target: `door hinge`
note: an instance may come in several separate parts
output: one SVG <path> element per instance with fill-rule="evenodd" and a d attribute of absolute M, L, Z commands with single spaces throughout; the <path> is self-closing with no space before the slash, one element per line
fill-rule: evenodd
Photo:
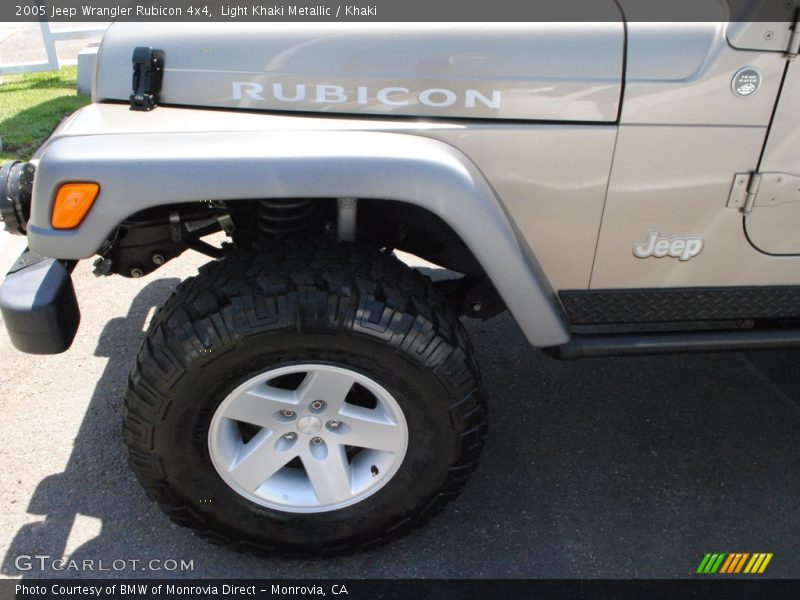
<path fill-rule="evenodd" d="M 137 111 L 151 111 L 158 105 L 162 84 L 165 55 L 163 51 L 154 49 L 150 47 L 136 47 L 133 52 L 132 60 L 133 66 L 133 75 L 132 82 L 133 92 L 130 97 L 130 109 Z"/>
<path fill-rule="evenodd" d="M 768 207 L 791 203 L 800 202 L 800 176 L 779 172 L 759 173 L 736 173 L 732 186 L 727 205 L 730 208 L 740 209 L 746 216 L 756 207 Z"/>
<path fill-rule="evenodd" d="M 735 175 L 728 201 L 727 207 L 739 209 L 745 214 L 749 214 L 754 206 L 762 178 L 762 174 L 753 172 L 755 173 L 740 173 Z"/>
<path fill-rule="evenodd" d="M 800 19 L 795 19 L 791 29 L 787 51 L 787 56 L 788 60 L 794 60 L 800 51 Z"/>

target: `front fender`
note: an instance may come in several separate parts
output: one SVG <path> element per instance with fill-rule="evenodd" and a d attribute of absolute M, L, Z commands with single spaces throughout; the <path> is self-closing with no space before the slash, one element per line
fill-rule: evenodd
<path fill-rule="evenodd" d="M 516 234 L 493 189 L 470 159 L 458 150 L 440 141 L 402 133 L 357 131 L 240 131 L 236 132 L 135 133 L 65 136 L 52 139 L 41 155 L 34 184 L 32 210 L 28 232 L 29 247 L 40 254 L 67 260 L 91 257 L 124 218 L 149 207 L 210 199 L 230 201 L 261 198 L 322 197 L 362 197 L 410 202 L 436 213 L 464 240 L 482 266 L 530 342 L 538 347 L 564 344 L 569 338 L 562 311 L 550 286 L 527 245 Z M 83 223 L 73 231 L 54 230 L 50 225 L 52 199 L 60 184 L 70 181 L 92 181 L 100 184 L 101 192 Z"/>

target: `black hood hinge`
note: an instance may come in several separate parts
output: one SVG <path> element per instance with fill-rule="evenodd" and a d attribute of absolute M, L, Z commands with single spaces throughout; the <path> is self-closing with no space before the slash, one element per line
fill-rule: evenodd
<path fill-rule="evenodd" d="M 157 50 L 150 47 L 136 47 L 133 52 L 132 60 L 133 66 L 133 92 L 130 98 L 130 109 L 138 111 L 151 111 L 158 105 L 162 84 L 165 53 L 161 50 Z"/>

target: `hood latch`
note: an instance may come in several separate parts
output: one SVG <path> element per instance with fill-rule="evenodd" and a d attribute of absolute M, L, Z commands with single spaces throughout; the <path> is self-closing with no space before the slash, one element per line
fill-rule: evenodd
<path fill-rule="evenodd" d="M 162 50 L 157 50 L 150 47 L 135 47 L 132 58 L 133 68 L 133 92 L 130 98 L 130 109 L 138 111 L 151 111 L 158 105 L 159 100 L 158 96 L 161 91 L 165 54 Z"/>

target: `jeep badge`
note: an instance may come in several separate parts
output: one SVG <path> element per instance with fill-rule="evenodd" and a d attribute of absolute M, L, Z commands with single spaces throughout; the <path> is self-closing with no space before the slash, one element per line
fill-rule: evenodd
<path fill-rule="evenodd" d="M 658 258 L 668 256 L 679 259 L 681 261 L 687 261 L 700 253 L 703 248 L 704 243 L 702 238 L 696 235 L 692 235 L 669 237 L 661 236 L 660 232 L 650 232 L 645 240 L 634 245 L 633 252 L 636 257 L 644 259 L 652 256 Z"/>

